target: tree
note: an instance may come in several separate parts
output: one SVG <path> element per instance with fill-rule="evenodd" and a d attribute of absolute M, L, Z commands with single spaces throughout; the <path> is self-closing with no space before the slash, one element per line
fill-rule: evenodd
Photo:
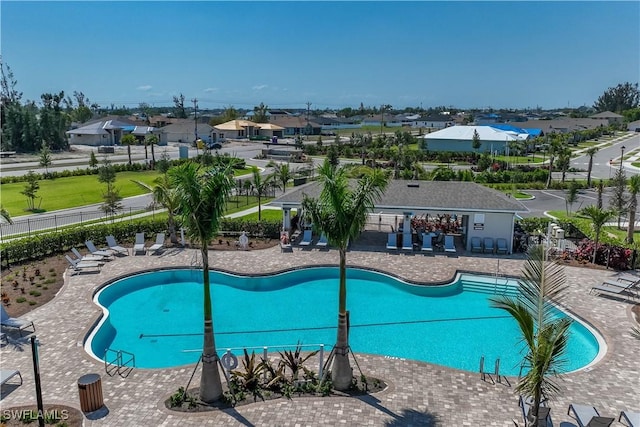
<path fill-rule="evenodd" d="M 70 119 L 68 115 L 62 110 L 62 103 L 64 100 L 64 90 L 56 94 L 45 93 L 41 95 L 43 106 L 39 112 L 39 126 L 40 136 L 39 141 L 46 141 L 49 145 L 51 149 L 58 150 L 66 149 L 68 146 L 65 133 L 67 129 Z"/>
<path fill-rule="evenodd" d="M 204 328 L 201 381 L 200 386 L 200 399 L 206 402 L 212 402 L 219 399 L 223 394 L 222 385 L 218 368 L 219 359 L 216 352 L 210 286 L 208 250 L 208 244 L 217 232 L 225 207 L 233 186 L 232 171 L 228 166 L 224 168 L 213 168 L 201 171 L 199 166 L 193 162 L 188 162 L 169 170 L 170 181 L 176 192 L 178 201 L 178 213 L 190 239 L 200 245 L 200 250 L 202 259 L 204 320 Z"/>
<path fill-rule="evenodd" d="M 50 167 L 52 163 L 51 149 L 50 151 L 49 147 L 45 141 L 43 141 L 41 147 L 39 154 L 39 164 L 40 166 L 45 168 L 45 174 L 47 175 L 49 174 L 48 169 L 49 165 Z"/>
<path fill-rule="evenodd" d="M 153 187 L 141 181 L 134 180 L 134 182 L 147 191 L 152 193 L 154 204 L 160 205 L 167 210 L 167 227 L 170 237 L 172 243 L 177 244 L 178 242 L 176 230 L 176 216 L 179 208 L 177 192 L 173 187 L 168 175 L 164 174 L 155 179 L 153 182 Z"/>
<path fill-rule="evenodd" d="M 252 177 L 251 184 L 253 189 L 256 194 L 258 201 L 258 221 L 261 221 L 261 200 L 262 198 L 270 187 L 273 176 L 271 175 L 264 177 L 260 174 L 260 170 L 256 166 L 252 166 Z"/>
<path fill-rule="evenodd" d="M 174 108 L 174 115 L 178 118 L 187 118 L 187 115 L 184 103 L 185 103 L 185 96 L 181 93 L 177 96 L 173 96 Z"/>
<path fill-rule="evenodd" d="M 93 169 L 94 168 L 98 165 L 98 161 L 95 155 L 95 152 L 91 150 L 89 162 L 89 167 Z"/>
<path fill-rule="evenodd" d="M 600 209 L 604 208 L 603 207 L 603 199 L 604 185 L 603 180 L 599 180 L 599 181 L 596 188 L 597 190 L 597 207 Z"/>
<path fill-rule="evenodd" d="M 573 204 L 577 201 L 578 197 L 578 195 L 579 185 L 573 180 L 570 185 L 565 199 L 567 211 L 567 215 L 571 217 L 571 212 Z"/>
<path fill-rule="evenodd" d="M 153 134 L 148 134 L 150 135 L 146 135 L 144 140 L 145 142 L 145 148 L 148 144 L 151 148 L 152 160 L 152 168 L 155 168 L 155 158 L 154 145 L 158 144 L 159 140 L 158 136 Z"/>
<path fill-rule="evenodd" d="M 388 177 L 382 170 L 376 169 L 359 179 L 356 188 L 351 189 L 345 167 L 337 168 L 327 158 L 319 169 L 318 174 L 322 190 L 318 199 L 312 198 L 305 195 L 302 204 L 303 212 L 310 217 L 311 221 L 320 231 L 326 235 L 330 244 L 339 250 L 339 295 L 337 340 L 333 350 L 332 383 L 337 390 L 346 390 L 351 386 L 352 374 L 348 355 L 350 350 L 348 338 L 348 326 L 346 268 L 346 260 L 347 248 L 349 241 L 355 240 L 365 227 L 368 215 L 374 208 L 375 203 L 384 192 L 388 184 Z"/>
<path fill-rule="evenodd" d="M 258 123 L 267 123 L 268 121 L 268 106 L 264 105 L 261 101 L 260 105 L 254 107 L 253 112 L 254 110 L 253 122 Z"/>
<path fill-rule="evenodd" d="M 127 145 L 128 163 L 130 165 L 132 165 L 131 150 L 131 145 L 137 145 L 138 141 L 134 135 L 132 134 L 125 134 L 120 140 L 120 144 L 123 145 Z"/>
<path fill-rule="evenodd" d="M 523 267 L 523 278 L 519 279 L 520 297 L 499 296 L 490 298 L 491 306 L 504 310 L 512 316 L 516 321 L 525 344 L 527 353 L 524 359 L 524 366 L 528 369 L 517 385 L 516 391 L 524 396 L 531 397 L 533 402 L 527 421 L 527 426 L 536 426 L 540 404 L 543 398 L 549 398 L 559 393 L 559 387 L 552 378 L 558 376 L 562 371 L 569 335 L 570 319 L 566 317 L 558 318 L 555 314 L 555 304 L 561 301 L 566 290 L 564 269 L 559 263 L 546 261 L 546 251 L 542 245 L 533 245 L 528 252 L 528 258 Z"/>
<path fill-rule="evenodd" d="M 105 156 L 101 165 L 98 170 L 98 181 L 107 185 L 106 191 L 102 194 L 104 202 L 101 208 L 107 215 L 113 215 L 123 208 L 120 202 L 122 198 L 119 193 L 119 190 L 115 187 L 116 175 L 115 169 L 109 159 Z"/>
<path fill-rule="evenodd" d="M 604 224 L 614 216 L 615 212 L 611 210 L 604 210 L 596 206 L 591 205 L 586 207 L 581 210 L 581 214 L 585 216 L 591 220 L 593 228 L 595 233 L 594 250 L 592 261 L 595 265 L 598 244 L 601 231 Z"/>
<path fill-rule="evenodd" d="M 629 194 L 629 204 L 628 208 L 629 214 L 627 230 L 626 243 L 633 243 L 634 241 L 635 222 L 637 210 L 637 196 L 640 191 L 640 175 L 634 175 L 629 178 L 628 186 Z"/>
<path fill-rule="evenodd" d="M 5 222 L 9 224 L 13 224 L 13 222 L 9 213 L 5 208 L 0 206 L 0 220 Z"/>
<path fill-rule="evenodd" d="M 627 199 L 625 194 L 626 186 L 626 175 L 623 169 L 617 169 L 612 180 L 613 186 L 613 192 L 609 202 L 609 208 L 615 211 L 617 215 L 617 228 L 621 230 L 621 218 L 624 213 L 626 213 L 627 203 Z"/>
<path fill-rule="evenodd" d="M 585 151 L 585 152 L 589 157 L 588 167 L 587 174 L 587 188 L 591 188 L 591 176 L 593 165 L 593 158 L 596 153 L 599 149 L 599 148 L 595 146 L 590 148 Z"/>
<path fill-rule="evenodd" d="M 640 103 L 640 92 L 638 88 L 638 83 L 633 84 L 629 82 L 625 82 L 617 85 L 618 86 L 608 88 L 598 99 L 594 104 L 594 109 L 599 112 L 610 111 L 618 113 L 638 107 Z"/>
<path fill-rule="evenodd" d="M 159 172 L 163 174 L 167 173 L 171 166 L 171 160 L 169 155 L 165 150 L 160 156 L 160 160 L 158 160 L 156 167 Z"/>
<path fill-rule="evenodd" d="M 476 129 L 474 131 L 472 139 L 472 148 L 477 151 L 478 150 L 481 148 L 481 144 L 482 144 L 480 137 Z"/>
<path fill-rule="evenodd" d="M 286 191 L 286 186 L 289 180 L 293 179 L 294 176 L 292 172 L 288 163 L 284 163 L 282 164 L 276 164 L 274 168 L 273 179 L 279 183 L 280 187 L 283 191 L 283 195 Z"/>
<path fill-rule="evenodd" d="M 35 211 L 35 201 L 39 188 L 38 175 L 34 171 L 30 170 L 26 176 L 24 189 L 20 192 L 27 197 L 27 210 L 31 211 Z"/>
<path fill-rule="evenodd" d="M 570 149 L 566 146 L 562 146 L 557 152 L 558 156 L 557 158 L 556 167 L 561 170 L 562 173 L 561 178 L 561 182 L 564 183 L 566 178 L 566 173 L 570 165 L 571 153 Z"/>
<path fill-rule="evenodd" d="M 549 145 L 549 172 L 545 189 L 547 189 L 550 187 L 552 179 L 553 171 L 555 157 L 561 149 L 561 141 L 554 135 L 553 139 Z"/>

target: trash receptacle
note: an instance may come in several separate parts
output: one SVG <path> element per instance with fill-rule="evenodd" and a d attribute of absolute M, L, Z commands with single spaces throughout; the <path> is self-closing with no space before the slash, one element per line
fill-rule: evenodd
<path fill-rule="evenodd" d="M 179 158 L 182 159 L 187 159 L 189 158 L 188 147 L 186 146 L 180 146 L 179 149 Z"/>
<path fill-rule="evenodd" d="M 78 383 L 78 387 L 81 410 L 84 412 L 92 412 L 97 410 L 104 406 L 101 382 L 101 378 L 99 374 L 86 374 L 79 378 Z"/>

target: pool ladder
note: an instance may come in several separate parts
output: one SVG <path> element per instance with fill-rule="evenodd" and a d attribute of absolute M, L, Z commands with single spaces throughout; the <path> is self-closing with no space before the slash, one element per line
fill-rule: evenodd
<path fill-rule="evenodd" d="M 486 378 L 489 377 L 489 379 L 493 384 L 498 383 L 502 383 L 503 377 L 506 385 L 510 386 L 508 379 L 500 374 L 500 358 L 497 358 L 494 365 L 494 372 L 490 372 L 486 371 L 484 366 L 485 358 L 483 354 L 480 359 L 479 371 L 481 378 L 481 380 L 486 381 Z M 495 382 L 492 376 L 493 374 L 495 378 Z"/>
<path fill-rule="evenodd" d="M 124 378 L 128 377 L 129 375 L 135 367 L 135 354 L 121 350 L 116 350 L 108 348 L 105 351 L 104 361 L 105 365 L 105 372 L 110 376 L 117 374 Z"/>

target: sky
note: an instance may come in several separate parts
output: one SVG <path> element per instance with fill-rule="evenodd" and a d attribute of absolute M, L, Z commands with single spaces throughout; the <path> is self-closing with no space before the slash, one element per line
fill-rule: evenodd
<path fill-rule="evenodd" d="M 640 74 L 640 2 L 518 2 L 431 2 L 379 1 L 327 2 L 299 1 L 277 2 L 226 1 L 46 2 L 3 0 L 0 4 L 0 48 L 3 64 L 11 67 L 24 100 L 40 100 L 41 93 L 83 92 L 93 104 L 135 107 L 143 102 L 156 106 L 173 105 L 173 96 L 183 94 L 187 100 L 198 99 L 199 108 L 251 108 L 262 103 L 274 108 L 333 108 L 390 105 L 394 108 L 453 106 L 459 108 L 556 108 L 590 106 L 608 88 L 624 82 L 638 82 Z"/>

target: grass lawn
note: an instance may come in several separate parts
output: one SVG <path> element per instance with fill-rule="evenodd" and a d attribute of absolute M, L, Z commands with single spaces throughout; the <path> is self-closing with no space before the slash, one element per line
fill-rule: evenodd
<path fill-rule="evenodd" d="M 263 207 L 261 214 L 261 219 L 264 221 L 282 221 L 282 209 L 264 209 Z M 258 221 L 258 214 L 256 211 L 255 213 L 251 213 L 241 217 L 240 219 L 247 221 Z M 292 211 L 291 216 L 295 215 L 295 211 Z"/>
<path fill-rule="evenodd" d="M 97 175 L 88 175 L 75 177 L 59 178 L 52 180 L 39 180 L 40 187 L 35 203 L 36 208 L 46 211 L 50 211 L 103 202 L 102 195 L 107 186 L 99 182 Z M 25 183 L 11 183 L 0 186 L 2 206 L 14 217 L 31 213 L 26 210 L 27 204 L 27 198 L 21 194 L 25 187 Z M 136 180 L 151 184 L 160 174 L 154 171 L 145 171 L 143 172 L 122 172 L 117 174 L 116 185 L 122 197 L 128 197 L 143 194 L 146 192 L 131 180 Z"/>
<path fill-rule="evenodd" d="M 601 233 L 608 235 L 613 238 L 615 235 L 615 239 L 618 240 L 618 244 L 623 246 L 627 246 L 624 242 L 627 235 L 627 230 L 623 227 L 622 229 L 618 229 L 617 226 L 604 226 Z M 584 221 L 589 221 L 588 218 L 582 216 L 575 212 L 572 212 L 571 217 L 567 216 L 566 211 L 549 211 L 548 213 L 556 218 L 560 220 L 574 219 L 575 218 L 580 219 Z M 640 230 L 636 230 L 638 231 L 634 231 L 634 241 L 640 241 Z M 613 223 L 617 222 L 617 218 L 613 218 L 608 222 Z"/>

